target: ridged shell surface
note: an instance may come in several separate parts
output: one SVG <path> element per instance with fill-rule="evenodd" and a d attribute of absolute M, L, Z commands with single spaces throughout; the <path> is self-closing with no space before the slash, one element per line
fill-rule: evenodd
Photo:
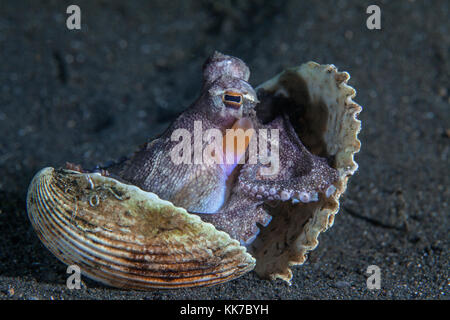
<path fill-rule="evenodd" d="M 27 206 L 29 218 L 40 239 L 48 249 L 67 265 L 78 265 L 84 275 L 114 287 L 139 289 L 160 288 L 170 288 L 213 285 L 231 280 L 253 269 L 255 265 L 255 260 L 238 241 L 231 239 L 226 233 L 216 230 L 212 224 L 202 222 L 198 216 L 192 215 L 151 193 L 145 192 L 138 188 L 98 174 L 88 174 L 67 170 L 56 170 L 52 168 L 45 168 L 36 174 L 30 185 L 27 197 Z"/>

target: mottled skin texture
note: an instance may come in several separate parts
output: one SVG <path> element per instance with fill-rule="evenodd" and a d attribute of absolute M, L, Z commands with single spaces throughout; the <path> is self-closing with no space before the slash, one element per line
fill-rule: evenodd
<path fill-rule="evenodd" d="M 136 185 L 145 190 L 155 193 L 160 197 L 201 216 L 203 220 L 213 223 L 219 229 L 245 244 L 251 243 L 260 231 L 256 224 L 267 225 L 272 218 L 263 207 L 268 202 L 273 205 L 280 201 L 291 201 L 300 205 L 304 202 L 317 201 L 318 197 L 328 195 L 332 189 L 328 189 L 337 179 L 337 172 L 328 165 L 325 160 L 311 154 L 303 145 L 297 136 L 287 116 L 279 117 L 264 125 L 259 121 L 254 108 L 258 102 L 255 91 L 247 81 L 250 74 L 248 67 L 239 59 L 221 54 L 217 52 L 206 61 L 203 70 L 203 87 L 200 97 L 158 138 L 146 144 L 126 161 L 107 167 L 109 174 L 126 182 Z M 238 164 L 231 173 L 223 164 L 176 164 L 171 160 L 170 151 L 180 142 L 170 140 L 175 129 L 185 129 L 191 133 L 194 133 L 194 121 L 202 121 L 202 129 L 218 128 L 225 136 L 226 130 L 232 127 L 240 118 L 250 122 L 253 129 L 279 129 L 279 171 L 272 175 L 261 175 L 261 169 L 266 165 L 260 164 Z M 225 103 L 224 96 L 228 91 L 242 95 L 242 103 L 239 107 Z M 208 143 L 203 141 L 202 150 Z M 245 156 L 248 161 L 248 149 Z M 194 142 L 192 137 L 192 154 Z"/>
<path fill-rule="evenodd" d="M 246 163 L 239 168 L 238 177 L 235 182 L 235 186 L 228 201 L 224 204 L 219 213 L 202 217 L 203 220 L 208 221 L 226 231 L 233 237 L 240 240 L 244 244 L 250 244 L 255 238 L 259 232 L 256 222 L 265 227 L 271 220 L 271 216 L 267 213 L 264 204 L 269 202 L 272 207 L 281 201 L 291 201 L 299 205 L 313 201 L 317 201 L 320 194 L 324 196 L 327 190 L 338 178 L 337 171 L 329 166 L 324 159 L 313 155 L 305 148 L 297 136 L 287 117 L 279 117 L 267 125 L 260 125 L 259 128 L 279 129 L 280 134 L 279 139 L 279 170 L 276 174 L 270 175 L 261 174 L 261 169 L 267 166 L 260 163 L 254 164 Z"/>
<path fill-rule="evenodd" d="M 255 118 L 254 108 L 257 101 L 256 93 L 247 81 L 249 73 L 248 69 L 241 60 L 217 53 L 204 66 L 204 85 L 201 96 L 182 114 L 172 124 L 161 137 L 147 144 L 127 161 L 119 165 L 108 168 L 110 173 L 145 190 L 153 192 L 162 198 L 169 200 L 178 206 L 182 206 L 191 212 L 208 213 L 214 213 L 219 209 L 229 194 L 226 170 L 221 165 L 204 163 L 194 164 L 194 121 L 201 121 L 203 130 L 211 128 L 219 129 L 223 135 L 227 129 L 231 128 L 236 121 L 244 117 L 248 119 Z M 175 129 L 184 129 L 191 133 L 192 155 L 188 157 L 193 161 L 189 164 L 176 164 L 172 161 L 170 153 L 179 144 L 180 140 L 172 141 L 171 136 Z M 238 108 L 226 106 L 222 100 L 223 94 L 229 90 L 243 95 L 243 104 Z M 201 150 L 205 148 L 208 143 L 204 141 Z"/>

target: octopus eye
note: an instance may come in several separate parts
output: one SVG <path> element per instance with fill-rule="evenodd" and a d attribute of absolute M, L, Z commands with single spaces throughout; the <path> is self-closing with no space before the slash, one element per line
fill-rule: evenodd
<path fill-rule="evenodd" d="M 223 94 L 222 98 L 223 102 L 229 107 L 235 108 L 237 109 L 242 105 L 243 99 L 241 94 L 233 92 L 227 91 Z"/>

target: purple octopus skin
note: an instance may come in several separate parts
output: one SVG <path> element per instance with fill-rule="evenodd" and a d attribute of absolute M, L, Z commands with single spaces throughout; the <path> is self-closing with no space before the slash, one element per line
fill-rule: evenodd
<path fill-rule="evenodd" d="M 171 201 L 175 205 L 185 208 L 188 212 L 199 215 L 204 221 L 212 223 L 217 229 L 226 232 L 246 246 L 255 239 L 259 232 L 258 224 L 266 227 L 272 218 L 266 210 L 264 204 L 268 202 L 287 201 L 300 205 L 318 200 L 320 196 L 329 196 L 335 191 L 333 184 L 338 178 L 338 172 L 329 166 L 325 159 L 313 155 L 307 150 L 298 137 L 287 115 L 280 116 L 265 125 L 258 119 L 255 109 L 258 99 L 255 91 L 248 82 L 250 71 L 242 60 L 216 52 L 206 62 L 203 68 L 203 87 L 200 97 L 185 111 L 179 116 L 161 136 L 147 143 L 138 151 L 124 161 L 105 167 L 109 175 L 158 195 L 162 199 Z M 193 134 L 195 121 L 201 121 L 203 130 L 214 128 L 219 129 L 223 135 L 240 119 L 247 119 L 255 130 L 264 129 L 279 129 L 279 171 L 271 175 L 260 174 L 265 165 L 259 162 L 255 164 L 247 163 L 234 165 L 231 169 L 222 164 L 211 163 L 174 164 L 169 154 L 180 141 L 172 141 L 172 133 L 177 129 L 184 129 Z M 243 97 L 239 104 L 227 101 L 223 96 L 229 93 L 233 97 Z M 202 141 L 202 151 L 208 142 Z M 248 161 L 248 149 L 245 156 Z"/>

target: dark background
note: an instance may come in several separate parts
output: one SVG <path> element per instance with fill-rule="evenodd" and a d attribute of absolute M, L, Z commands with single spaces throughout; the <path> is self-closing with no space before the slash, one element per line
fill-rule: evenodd
<path fill-rule="evenodd" d="M 449 299 L 449 152 L 450 148 L 449 77 L 449 1 L 183 1 L 17 1 L 1 0 L 0 5 L 0 298 L 27 299 L 182 299 L 326 299 Z M 69 161 L 87 166 L 125 155 L 166 127 L 176 114 L 189 105 L 200 92 L 202 63 L 215 49 L 242 58 L 252 70 L 250 82 L 255 86 L 286 68 L 312 60 L 321 63 L 331 63 L 352 76 L 349 84 L 358 91 L 355 101 L 362 105 L 361 152 L 355 157 L 361 168 L 350 181 L 334 226 L 319 238 L 320 244 L 303 266 L 295 267 L 292 287 L 281 281 L 263 281 L 252 272 L 235 281 L 210 288 L 141 292 L 115 290 L 89 280 L 84 280 L 81 291 L 66 289 L 66 268 L 40 243 L 27 218 L 25 198 L 29 181 L 39 169 L 46 166 L 60 166 Z M 69 4 L 78 4 L 82 10 L 81 31 L 71 31 L 66 28 L 66 9 Z M 373 263 L 381 268 L 382 290 L 369 291 L 366 287 L 366 268 Z M 382 15 L 382 30 L 368 30 L 366 9 L 369 4 L 379 4 Z"/>

